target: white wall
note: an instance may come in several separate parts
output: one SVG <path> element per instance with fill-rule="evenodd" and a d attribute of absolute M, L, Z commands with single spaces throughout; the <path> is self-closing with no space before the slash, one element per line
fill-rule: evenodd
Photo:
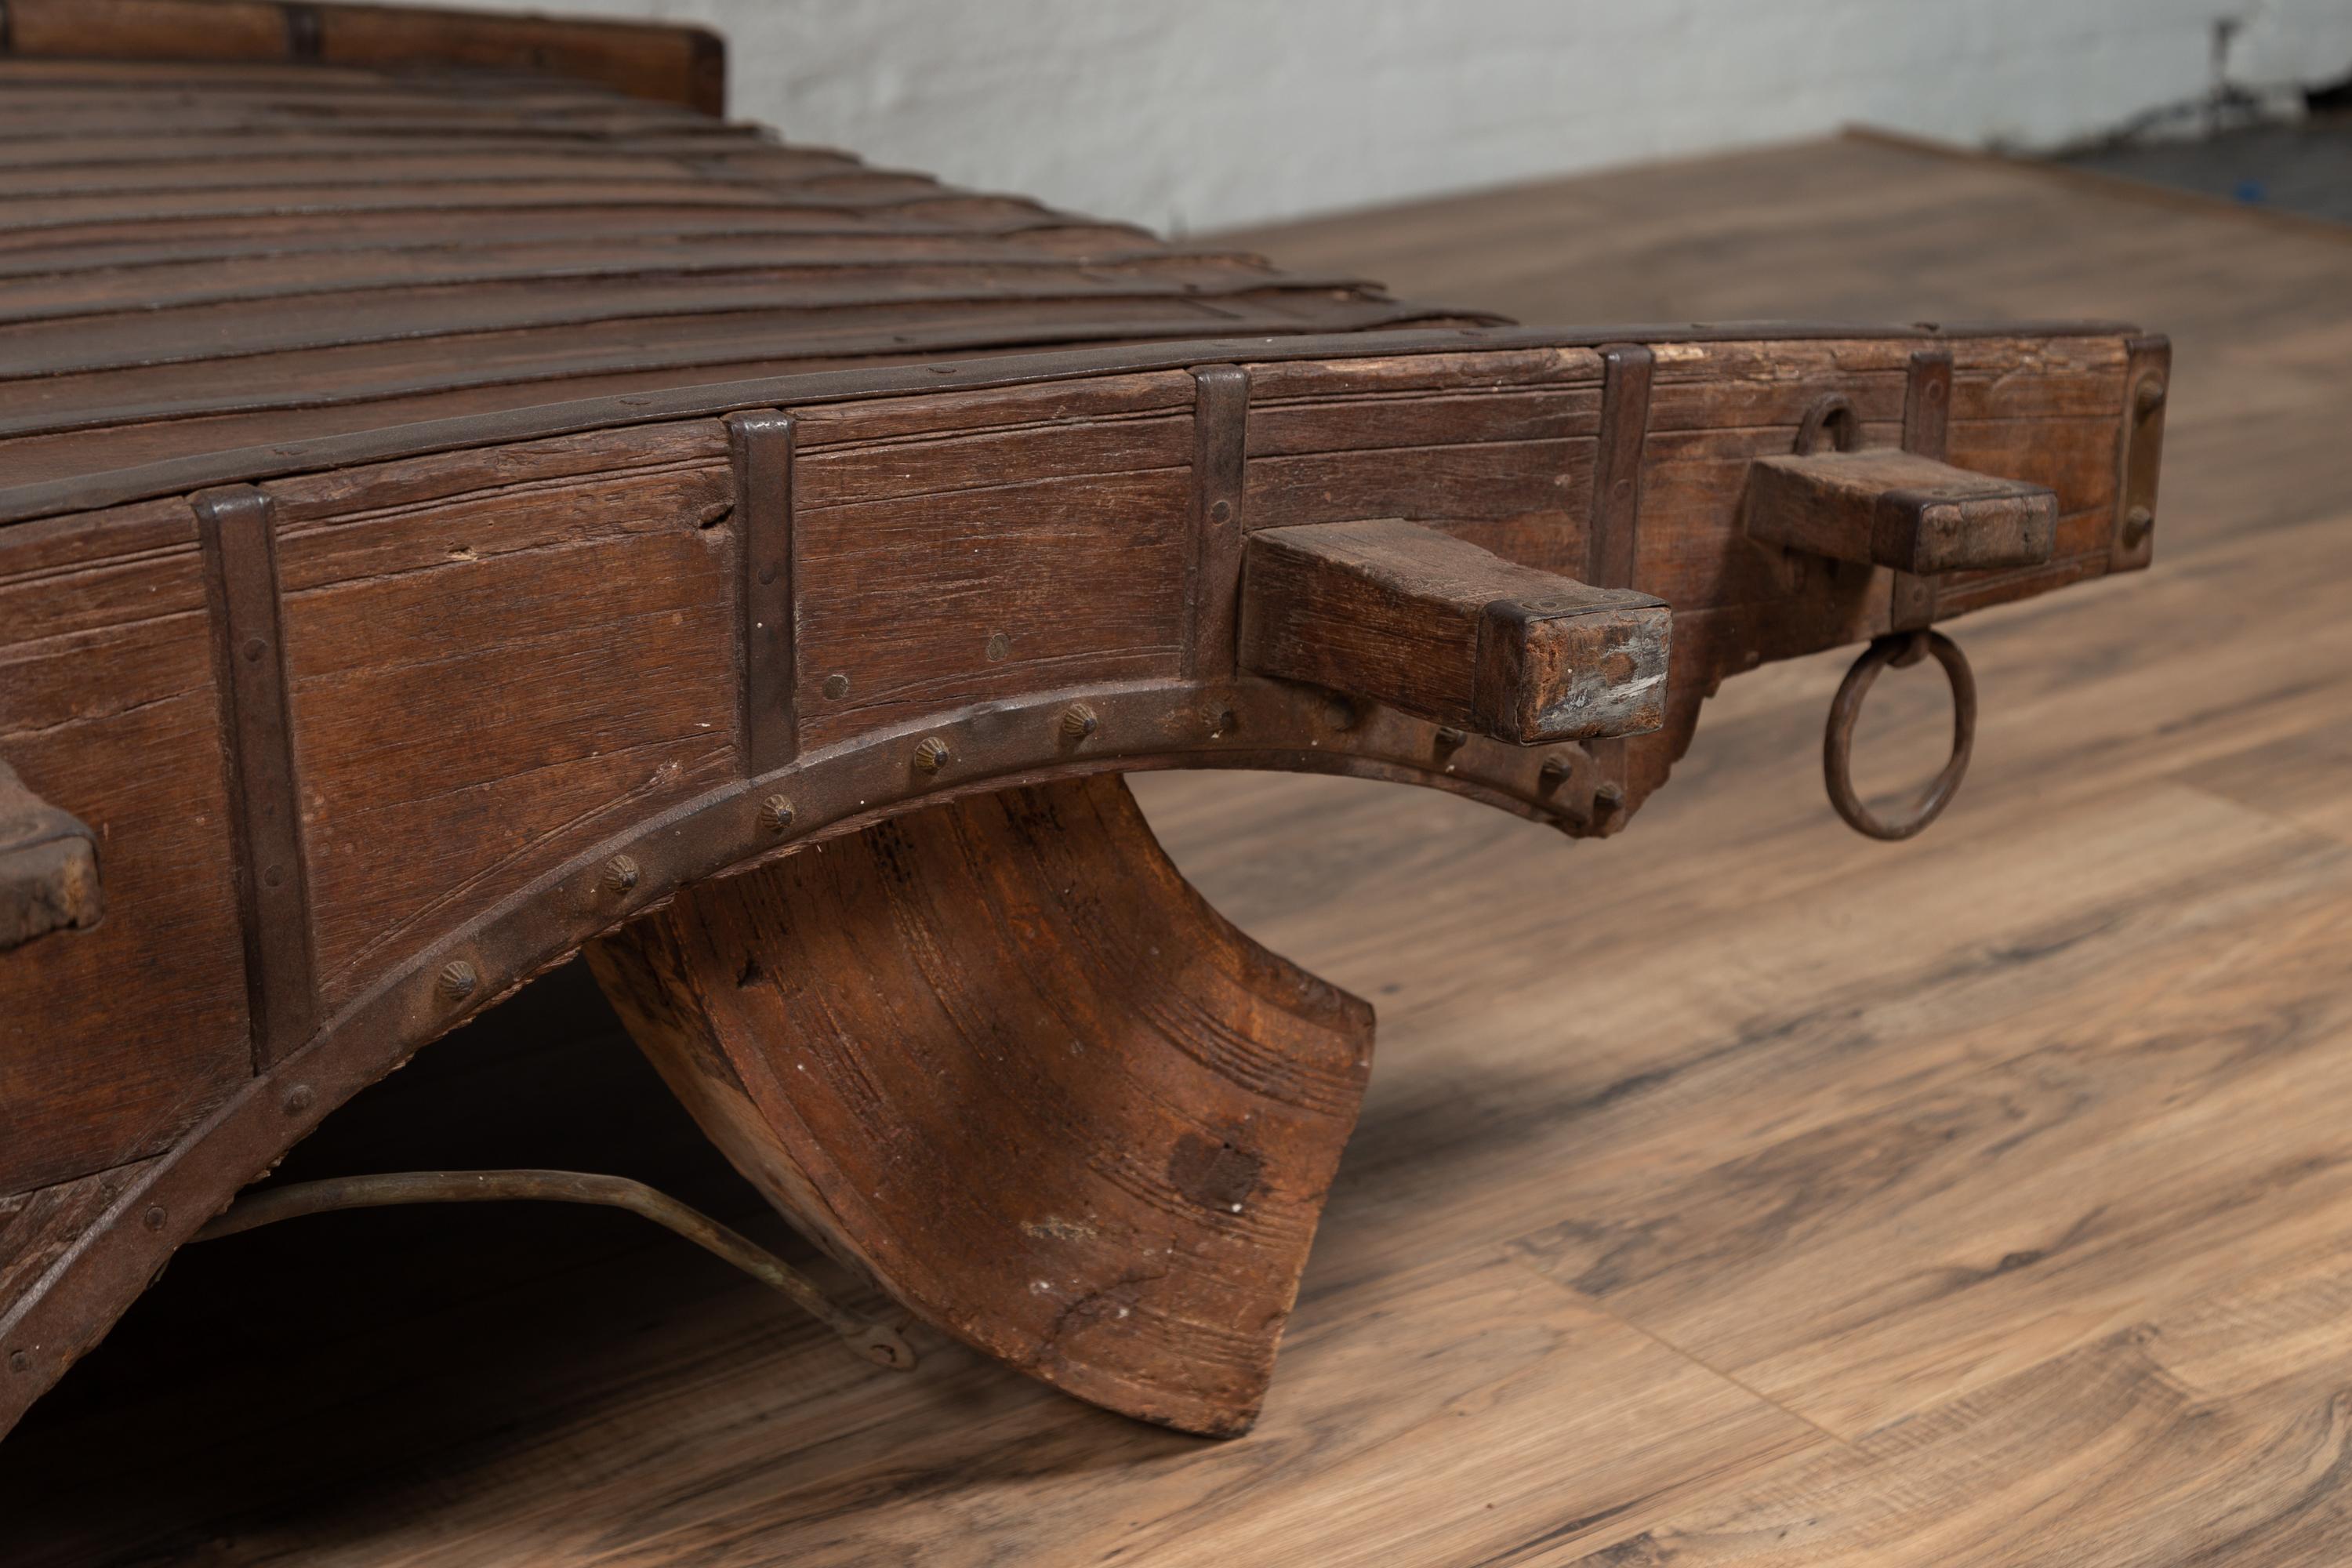
<path fill-rule="evenodd" d="M 1023 192 L 1076 210 L 1181 231 L 1237 225 L 1745 143 L 1815 135 L 1857 121 L 1962 142 L 2045 147 L 2100 133 L 2150 108 L 2199 96 L 2210 85 L 2213 22 L 2227 15 L 2243 23 L 2228 57 L 2231 79 L 2253 87 L 2326 81 L 2352 71 L 2352 0 L 467 0 L 475 5 L 703 21 L 730 37 L 733 112 L 780 125 L 792 140 L 846 146 L 876 163 L 923 168 L 960 184 Z"/>

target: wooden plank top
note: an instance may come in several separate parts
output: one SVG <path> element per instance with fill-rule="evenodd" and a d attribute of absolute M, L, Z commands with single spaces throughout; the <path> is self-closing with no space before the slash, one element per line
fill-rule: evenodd
<path fill-rule="evenodd" d="M 1139 230 L 777 141 L 766 131 L 590 82 L 482 68 L 0 58 L 0 516 L 115 499 L 95 476 L 210 454 L 573 400 L 770 377 L 1102 345 L 1345 332 L 1496 318 L 1399 302 L 1355 279 L 1285 273 L 1234 247 L 1170 245 Z"/>

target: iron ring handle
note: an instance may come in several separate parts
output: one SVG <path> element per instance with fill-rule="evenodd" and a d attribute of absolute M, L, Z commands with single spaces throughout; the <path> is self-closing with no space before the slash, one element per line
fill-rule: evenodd
<path fill-rule="evenodd" d="M 1942 813 L 1956 794 L 1971 756 L 1977 716 L 1977 695 L 1972 672 L 1958 644 L 1937 631 L 1922 630 L 1876 637 L 1848 670 L 1832 704 L 1823 741 L 1824 776 L 1831 803 L 1844 822 L 1867 837 L 1894 842 L 1920 833 Z M 1864 701 L 1882 668 L 1887 666 L 1907 667 L 1930 655 L 1942 666 L 1950 685 L 1953 702 L 1953 743 L 1948 762 L 1922 794 L 1909 816 L 1893 822 L 1869 810 L 1854 788 L 1851 772 L 1852 740 Z"/>

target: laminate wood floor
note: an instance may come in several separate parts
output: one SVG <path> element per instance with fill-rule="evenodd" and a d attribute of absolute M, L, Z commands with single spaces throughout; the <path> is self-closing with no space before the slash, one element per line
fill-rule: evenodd
<path fill-rule="evenodd" d="M 1822 799 L 1818 731 L 1845 656 L 1776 667 L 1727 684 L 1674 782 L 1620 839 L 1582 847 L 1444 795 L 1344 781 L 1199 775 L 1139 779 L 1137 791 L 1180 862 L 1245 930 L 1380 1007 L 1379 1061 L 1261 1426 L 1238 1442 L 1192 1441 L 1089 1410 L 935 1340 L 910 1377 L 864 1369 L 719 1266 L 621 1215 L 498 1209 L 338 1215 L 194 1249 L 0 1452 L 0 1563 L 254 1565 L 1392 1564 L 2340 1567 L 2352 1561 L 2352 234 L 2007 164 L 1853 138 L 1374 212 L 1256 236 L 1278 259 L 1535 320 L 2123 318 L 2173 333 L 2177 351 L 2156 568 L 1959 622 L 1984 702 L 1973 776 L 1925 838 L 1889 847 L 1848 833 Z M 557 975 L 352 1105 L 296 1158 L 310 1170 L 564 1162 L 647 1175 L 730 1215 L 750 1209 L 571 973 Z M 1926 775 L 1947 718 L 1926 670 L 1883 680 L 1862 742 L 1882 782 Z"/>

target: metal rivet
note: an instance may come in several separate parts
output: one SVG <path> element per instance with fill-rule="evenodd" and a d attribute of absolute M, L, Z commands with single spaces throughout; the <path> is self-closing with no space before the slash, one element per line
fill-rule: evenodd
<path fill-rule="evenodd" d="M 1612 781 L 1603 783 L 1595 789 L 1592 799 L 1592 817 L 1595 824 L 1604 823 L 1613 817 L 1622 807 L 1624 797 L 1623 787 L 1619 784 Z"/>
<path fill-rule="evenodd" d="M 257 662 L 262 658 L 268 650 L 268 643 L 258 637 L 248 639 L 244 646 L 243 651 L 248 661 Z"/>
<path fill-rule="evenodd" d="M 1556 789 L 1570 776 L 1570 763 L 1564 758 L 1555 756 L 1547 758 L 1542 764 L 1538 775 L 1538 791 L 1549 794 Z"/>
<path fill-rule="evenodd" d="M 985 657 L 992 662 L 1001 662 L 1008 657 L 1010 652 L 1010 639 L 1003 632 L 998 632 L 990 637 L 985 646 Z"/>
<path fill-rule="evenodd" d="M 1220 500 L 1213 503 L 1208 515 L 1213 523 L 1222 524 L 1228 522 L 1234 514 L 1232 505 L 1229 500 Z"/>
<path fill-rule="evenodd" d="M 163 1205 L 152 1205 L 146 1210 L 142 1217 L 143 1223 L 150 1231 L 160 1231 L 164 1228 L 168 1219 L 167 1210 Z"/>
<path fill-rule="evenodd" d="M 1327 700 L 1322 710 L 1326 721 L 1335 730 L 1343 731 L 1352 728 L 1358 721 L 1359 715 L 1355 704 L 1345 697 L 1335 696 Z"/>
<path fill-rule="evenodd" d="M 20 1349 L 9 1352 L 8 1364 L 12 1373 L 22 1373 L 29 1372 L 33 1361 L 27 1352 Z"/>
<path fill-rule="evenodd" d="M 1082 742 L 1097 731 L 1098 721 L 1095 711 L 1086 703 L 1075 703 L 1063 710 L 1059 721 L 1059 729 L 1064 738 L 1073 743 Z"/>
<path fill-rule="evenodd" d="M 609 896 L 619 897 L 635 889 L 640 879 L 640 868 L 631 856 L 624 854 L 612 857 L 604 865 L 600 882 L 601 889 Z"/>
<path fill-rule="evenodd" d="M 913 754 L 913 764 L 924 773 L 937 773 L 950 759 L 950 749 L 944 741 L 937 737 L 927 737 L 918 744 Z"/>
<path fill-rule="evenodd" d="M 2141 416 L 2151 414 L 2163 405 L 2168 395 L 2168 384 L 2160 377 L 2151 377 L 2139 382 L 2135 390 L 2135 406 Z"/>
<path fill-rule="evenodd" d="M 827 677 L 823 685 L 824 695 L 828 699 L 838 700 L 846 696 L 849 689 L 849 679 L 845 674 L 835 673 Z"/>
<path fill-rule="evenodd" d="M 2151 531 L 2153 523 L 2152 510 L 2145 506 L 2136 506 L 2127 510 L 2123 528 L 2123 541 L 2127 548 L 2135 548 L 2144 542 Z"/>
<path fill-rule="evenodd" d="M 1459 748 L 1466 742 L 1467 737 L 1465 731 L 1449 726 L 1437 729 L 1433 738 L 1434 745 L 1441 751 L 1452 751 Z"/>
<path fill-rule="evenodd" d="M 768 797 L 762 804 L 760 813 L 760 825 L 772 835 L 782 835 L 793 826 L 795 815 L 793 804 L 789 797 L 780 794 Z"/>
<path fill-rule="evenodd" d="M 440 994 L 449 1002 L 459 1002 L 470 995 L 478 986 L 478 973 L 471 963 L 462 959 L 450 961 L 440 972 L 436 980 L 436 987 Z"/>
<path fill-rule="evenodd" d="M 283 1108 L 286 1114 L 296 1117 L 307 1114 L 315 1106 L 317 1099 L 315 1089 L 306 1084 L 298 1084 L 289 1090 L 283 1100 Z"/>

